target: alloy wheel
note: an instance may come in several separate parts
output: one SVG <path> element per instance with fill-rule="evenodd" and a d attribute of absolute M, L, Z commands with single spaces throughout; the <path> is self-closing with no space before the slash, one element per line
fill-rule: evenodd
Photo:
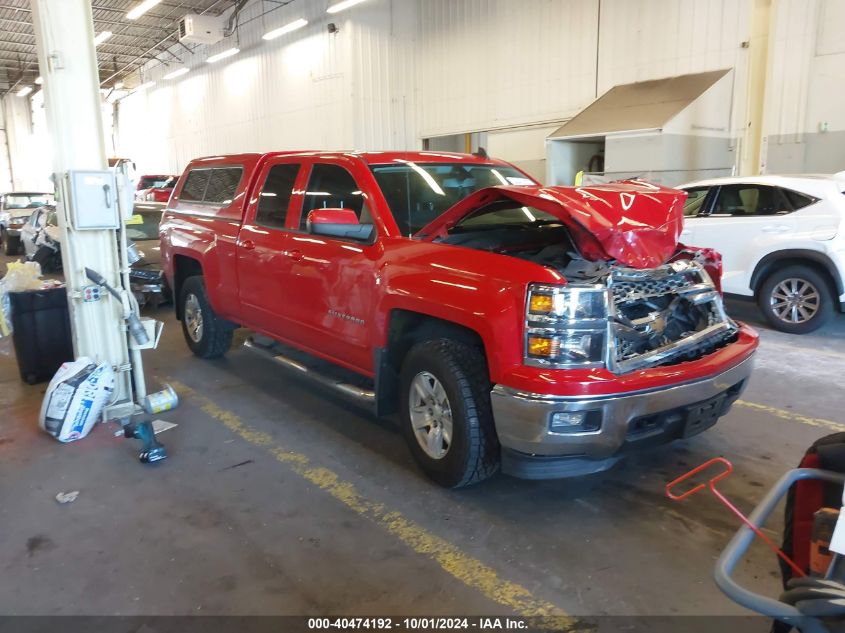
<path fill-rule="evenodd" d="M 197 296 L 192 293 L 187 295 L 184 307 L 184 316 L 185 324 L 189 337 L 196 343 L 200 343 L 203 333 L 203 318 L 201 306 Z"/>
<path fill-rule="evenodd" d="M 427 455 L 433 459 L 438 460 L 446 456 L 451 445 L 453 432 L 452 411 L 446 392 L 439 380 L 431 373 L 424 371 L 417 374 L 411 382 L 409 397 L 410 420 L 412 425 L 414 434 L 420 446 Z"/>
<path fill-rule="evenodd" d="M 798 278 L 788 278 L 777 284 L 772 291 L 770 302 L 772 311 L 777 318 L 787 323 L 795 324 L 804 323 L 811 320 L 819 311 L 821 304 L 821 298 L 817 288 L 807 280 Z"/>

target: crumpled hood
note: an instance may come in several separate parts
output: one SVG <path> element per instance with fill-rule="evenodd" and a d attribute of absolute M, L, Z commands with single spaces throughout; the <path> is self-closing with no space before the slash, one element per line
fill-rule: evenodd
<path fill-rule="evenodd" d="M 675 252 L 683 225 L 683 206 L 686 196 L 684 191 L 667 188 L 640 181 L 625 181 L 616 183 L 580 187 L 498 186 L 480 190 L 454 205 L 435 220 L 416 233 L 415 237 L 430 241 L 447 235 L 448 231 L 468 215 L 494 202 L 509 199 L 521 205 L 535 208 L 558 218 L 568 229 L 583 258 L 593 261 L 613 259 L 633 268 L 653 268 L 665 263 Z"/>

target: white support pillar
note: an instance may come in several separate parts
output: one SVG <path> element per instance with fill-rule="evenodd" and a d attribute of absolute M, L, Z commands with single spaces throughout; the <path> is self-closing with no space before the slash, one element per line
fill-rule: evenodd
<path fill-rule="evenodd" d="M 91 4 L 89 0 L 31 0 L 33 23 L 44 93 L 47 124 L 53 147 L 53 170 L 55 179 L 63 264 L 67 285 L 75 352 L 77 356 L 87 356 L 99 362 L 107 361 L 117 369 L 117 411 L 123 403 L 130 412 L 132 398 L 127 337 L 121 304 L 105 292 L 100 302 L 82 302 L 82 288 L 91 284 L 83 271 L 87 267 L 99 272 L 114 288 L 121 288 L 120 267 L 115 230 L 74 230 L 70 221 L 70 210 L 65 175 L 69 170 L 108 170 L 102 121 L 98 71 L 95 51 Z"/>

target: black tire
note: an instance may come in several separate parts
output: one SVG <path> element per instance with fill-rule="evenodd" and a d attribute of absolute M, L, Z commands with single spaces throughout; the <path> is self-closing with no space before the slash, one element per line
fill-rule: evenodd
<path fill-rule="evenodd" d="M 4 227 L 0 227 L 0 247 L 5 248 L 6 236 L 6 230 Z"/>
<path fill-rule="evenodd" d="M 482 352 L 473 346 L 450 339 L 436 339 L 417 344 L 405 355 L 400 374 L 400 411 L 402 430 L 414 459 L 422 470 L 439 485 L 449 488 L 457 488 L 480 482 L 492 476 L 499 470 L 500 448 L 495 430 L 490 399 L 491 384 L 489 379 L 486 361 Z M 451 411 L 452 437 L 444 456 L 435 459 L 425 451 L 418 440 L 411 421 L 411 392 L 414 380 L 425 372 L 432 376 L 443 386 Z"/>
<path fill-rule="evenodd" d="M 217 316 L 214 312 L 209 302 L 203 276 L 194 276 L 185 280 L 182 286 L 180 294 L 180 305 L 182 317 L 182 329 L 187 344 L 193 353 L 199 357 L 207 359 L 222 357 L 231 347 L 233 335 L 233 327 L 229 322 Z M 194 309 L 198 309 L 200 314 L 200 328 L 189 331 L 196 322 L 189 323 L 189 316 Z"/>
<path fill-rule="evenodd" d="M 57 253 L 51 249 L 46 247 L 41 247 L 34 255 L 32 261 L 36 262 L 40 265 L 42 273 L 47 274 L 53 273 L 57 271 L 57 267 L 56 263 L 57 257 Z"/>
<path fill-rule="evenodd" d="M 757 292 L 757 302 L 767 322 L 775 329 L 792 334 L 804 334 L 817 330 L 830 320 L 835 311 L 834 297 L 829 280 L 814 269 L 804 265 L 790 265 L 775 271 L 764 280 Z M 792 309 L 783 314 L 783 301 L 779 311 L 777 302 L 784 296 L 782 284 L 800 290 L 807 288 L 814 290 L 815 298 L 804 304 L 804 309 L 796 308 L 797 320 L 793 320 Z M 812 313 L 809 318 L 804 318 L 808 312 Z"/>
<path fill-rule="evenodd" d="M 15 256 L 20 254 L 21 246 L 21 240 L 20 236 L 10 236 L 4 232 L 4 253 L 8 256 Z"/>

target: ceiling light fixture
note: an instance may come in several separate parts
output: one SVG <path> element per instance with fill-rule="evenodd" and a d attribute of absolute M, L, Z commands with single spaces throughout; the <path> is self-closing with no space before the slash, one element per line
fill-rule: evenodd
<path fill-rule="evenodd" d="M 31 93 L 33 89 L 31 86 L 26 86 L 22 88 L 15 94 L 19 97 L 25 97 Z"/>
<path fill-rule="evenodd" d="M 42 76 L 38 76 L 34 81 L 35 84 L 37 85 L 41 85 L 43 84 L 43 80 Z"/>
<path fill-rule="evenodd" d="M 189 68 L 183 67 L 164 75 L 162 79 L 168 80 L 176 78 L 189 72 Z"/>
<path fill-rule="evenodd" d="M 328 7 L 327 12 L 334 14 L 361 3 L 366 0 L 342 0 L 342 1 L 332 5 Z"/>
<path fill-rule="evenodd" d="M 114 34 L 110 31 L 103 31 L 96 35 L 94 39 L 94 43 L 95 47 L 101 44 L 112 36 Z"/>
<path fill-rule="evenodd" d="M 163 0 L 145 0 L 137 5 L 125 15 L 128 20 L 136 20 L 152 8 L 160 3 Z"/>
<path fill-rule="evenodd" d="M 229 49 L 211 56 L 206 59 L 207 63 L 214 63 L 223 59 L 230 57 L 239 53 L 240 52 L 240 48 L 231 48 Z"/>
<path fill-rule="evenodd" d="M 286 34 L 302 28 L 308 24 L 308 21 L 304 19 L 299 19 L 286 25 L 274 30 L 270 31 L 263 35 L 263 40 L 272 40 Z"/>

